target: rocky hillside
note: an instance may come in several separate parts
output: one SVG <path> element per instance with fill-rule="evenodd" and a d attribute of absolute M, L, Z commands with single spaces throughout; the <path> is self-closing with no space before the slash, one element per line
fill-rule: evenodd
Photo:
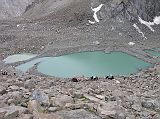
<path fill-rule="evenodd" d="M 55 19 L 59 16 L 64 17 L 62 16 L 71 17 L 77 17 L 82 20 L 86 17 L 88 18 L 89 15 L 91 11 L 90 7 L 97 7 L 100 3 L 104 4 L 103 10 L 100 12 L 101 16 L 102 17 L 106 17 L 108 18 L 118 16 L 122 16 L 130 20 L 133 20 L 136 16 L 140 16 L 142 19 L 151 21 L 155 16 L 159 16 L 160 14 L 160 1 L 158 0 L 1 0 L 0 3 L 0 13 L 1 19 L 12 18 L 12 17 L 23 16 L 23 18 L 38 18 L 45 17 L 49 15 L 54 16 Z"/>
<path fill-rule="evenodd" d="M 0 19 L 4 19 L 9 18 L 20 16 L 24 13 L 27 6 L 31 4 L 33 4 L 31 3 L 35 0 L 0 0 Z"/>

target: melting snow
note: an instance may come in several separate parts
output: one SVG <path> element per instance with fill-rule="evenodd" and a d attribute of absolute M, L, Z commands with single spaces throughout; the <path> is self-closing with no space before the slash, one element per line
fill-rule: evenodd
<path fill-rule="evenodd" d="M 135 44 L 136 43 L 132 42 L 127 43 L 132 46 L 135 45 Z"/>
<path fill-rule="evenodd" d="M 146 40 L 147 39 L 144 34 L 139 28 L 136 24 L 133 24 L 133 25 L 137 31 L 141 34 L 142 34 L 142 38 L 143 36 Z"/>
<path fill-rule="evenodd" d="M 157 15 L 154 19 L 154 23 L 158 25 L 159 23 L 160 25 L 160 16 L 157 17 Z"/>
<path fill-rule="evenodd" d="M 148 21 L 150 22 L 145 21 L 141 18 L 139 16 L 139 19 L 140 23 L 146 25 L 150 30 L 154 32 L 155 31 L 151 26 L 155 25 L 156 23 L 156 25 L 160 24 L 160 16 L 156 16 L 153 20 L 153 22 Z"/>
<path fill-rule="evenodd" d="M 139 19 L 140 23 L 146 25 L 150 30 L 154 32 L 155 30 L 150 26 L 154 25 L 154 22 L 149 22 L 145 21 L 139 17 Z"/>
<path fill-rule="evenodd" d="M 100 44 L 99 41 L 93 41 L 93 44 L 99 45 Z"/>
<path fill-rule="evenodd" d="M 100 11 L 101 7 L 102 9 L 103 4 L 100 4 L 98 7 L 94 8 L 91 7 L 91 8 L 94 13 L 93 17 L 95 21 L 94 22 L 89 20 L 89 23 L 94 24 L 95 22 L 99 22 L 99 20 L 97 16 L 97 12 Z"/>
<path fill-rule="evenodd" d="M 95 21 L 88 20 L 90 24 L 95 24 Z"/>

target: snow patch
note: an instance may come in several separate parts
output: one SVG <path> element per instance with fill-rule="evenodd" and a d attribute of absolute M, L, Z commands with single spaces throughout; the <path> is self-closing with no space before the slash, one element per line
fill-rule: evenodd
<path fill-rule="evenodd" d="M 160 16 L 156 16 L 154 19 L 154 23 L 157 25 L 160 24 Z"/>
<path fill-rule="evenodd" d="M 160 16 L 156 16 L 155 18 L 154 16 L 153 22 L 148 21 L 150 22 L 145 21 L 141 18 L 139 16 L 139 19 L 140 23 L 146 25 L 150 30 L 154 32 L 155 31 L 151 26 L 160 24 Z"/>
<path fill-rule="evenodd" d="M 155 30 L 150 26 L 154 25 L 154 22 L 149 22 L 145 21 L 141 18 L 139 16 L 139 19 L 140 23 L 146 25 L 150 30 L 154 32 Z"/>
<path fill-rule="evenodd" d="M 127 43 L 131 46 L 136 45 L 134 44 L 136 43 L 132 42 Z"/>
<path fill-rule="evenodd" d="M 93 44 L 99 45 L 100 44 L 99 41 L 93 41 Z"/>
<path fill-rule="evenodd" d="M 88 20 L 89 23 L 91 24 L 95 24 L 95 21 Z"/>
<path fill-rule="evenodd" d="M 143 36 L 146 40 L 147 39 L 144 34 L 136 24 L 133 24 L 133 26 L 141 35 L 142 33 L 142 38 Z"/>
<path fill-rule="evenodd" d="M 90 21 L 89 19 L 89 23 L 94 24 L 96 23 L 94 22 L 99 22 L 98 15 L 97 17 L 97 12 L 100 11 L 100 10 L 104 4 L 100 4 L 98 7 L 94 8 L 91 7 L 92 11 L 94 12 L 93 17 L 95 21 Z"/>

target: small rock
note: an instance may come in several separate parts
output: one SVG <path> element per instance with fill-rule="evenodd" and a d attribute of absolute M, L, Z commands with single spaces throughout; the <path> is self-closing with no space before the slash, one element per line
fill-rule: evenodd
<path fill-rule="evenodd" d="M 13 84 L 19 87 L 23 87 L 24 85 L 25 84 L 21 81 L 15 83 Z"/>
<path fill-rule="evenodd" d="M 34 89 L 37 83 L 37 81 L 33 79 L 29 79 L 31 80 L 27 80 L 24 85 L 24 87 L 30 89 L 28 90 Z"/>
<path fill-rule="evenodd" d="M 108 95 L 110 96 L 105 96 L 105 101 L 116 101 L 116 97 L 112 95 Z"/>
<path fill-rule="evenodd" d="M 117 111 L 116 111 L 118 107 L 117 103 L 118 102 L 115 101 L 111 102 L 101 103 L 101 105 L 99 105 L 97 109 L 97 113 L 103 118 L 114 118 L 112 119 L 116 118 L 117 114 Z"/>
<path fill-rule="evenodd" d="M 154 101 L 150 100 L 152 101 L 144 101 L 140 104 L 142 104 L 142 107 L 147 108 L 153 109 L 154 107 Z"/>
<path fill-rule="evenodd" d="M 22 96 L 26 99 L 29 99 L 30 97 L 30 95 L 29 94 L 25 94 Z"/>
<path fill-rule="evenodd" d="M 132 104 L 132 108 L 135 110 L 140 112 L 142 108 L 139 104 L 134 104 L 133 106 Z"/>
<path fill-rule="evenodd" d="M 39 90 L 35 90 L 32 94 L 32 99 L 37 100 L 41 105 L 48 106 L 50 105 L 50 103 L 48 95 L 43 92 Z"/>
<path fill-rule="evenodd" d="M 2 71 L 1 74 L 4 75 L 8 75 L 7 71 Z"/>
<path fill-rule="evenodd" d="M 78 98 L 79 99 L 84 97 L 83 93 L 76 91 L 77 92 L 73 92 L 73 94 L 72 94 L 74 98 Z"/>
<path fill-rule="evenodd" d="M 34 100 L 30 100 L 28 103 L 28 109 L 30 113 L 31 111 L 31 113 L 35 111 L 38 112 L 44 112 L 46 110 L 37 102 L 39 101 Z"/>
<path fill-rule="evenodd" d="M 34 113 L 34 119 L 64 119 L 59 115 L 55 114 L 51 114 L 39 113 L 35 112 L 37 113 Z"/>
<path fill-rule="evenodd" d="M 18 91 L 19 89 L 19 87 L 15 85 L 13 85 L 9 87 L 9 91 L 13 91 L 11 92 L 15 91 Z"/>
<path fill-rule="evenodd" d="M 120 36 L 122 36 L 122 33 L 119 33 Z"/>
<path fill-rule="evenodd" d="M 5 112 L 0 112 L 0 119 L 4 119 L 6 112 L 4 111 Z"/>
<path fill-rule="evenodd" d="M 24 114 L 19 117 L 15 119 L 33 119 L 34 116 L 31 114 Z"/>
<path fill-rule="evenodd" d="M 101 112 L 100 115 L 102 118 L 113 118 L 114 119 L 116 116 L 116 111 L 112 110 L 114 111 L 107 111 L 105 110 Z"/>
<path fill-rule="evenodd" d="M 13 91 L 15 92 L 8 92 L 8 96 L 9 96 L 11 100 L 8 101 L 11 101 L 11 102 L 7 102 L 9 103 L 13 102 L 11 103 L 14 103 L 16 105 L 21 103 L 22 99 L 22 93 L 18 91 Z M 12 99 L 13 99 L 14 100 L 12 100 Z"/>
<path fill-rule="evenodd" d="M 13 99 L 9 99 L 7 103 L 9 105 L 14 103 L 16 101 Z"/>
<path fill-rule="evenodd" d="M 53 101 L 53 105 L 56 105 L 61 107 L 66 105 L 68 103 L 74 103 L 74 101 L 72 97 L 67 95 L 58 95 L 57 97 L 50 99 Z"/>
<path fill-rule="evenodd" d="M 154 110 L 159 111 L 160 111 L 160 101 L 158 100 L 154 100 Z"/>
<path fill-rule="evenodd" d="M 72 80 L 70 81 L 74 82 L 78 82 L 78 79 L 76 78 L 72 78 Z"/>
<path fill-rule="evenodd" d="M 145 110 L 141 112 L 141 115 L 144 117 L 149 117 L 150 115 L 150 111 Z"/>
<path fill-rule="evenodd" d="M 128 119 L 135 119 L 137 118 L 133 115 L 129 115 L 125 118 Z"/>
<path fill-rule="evenodd" d="M 78 110 L 65 111 L 67 110 L 61 111 L 56 112 L 56 114 L 60 115 L 62 119 L 102 119 L 100 117 L 94 114 L 83 109 L 76 109 Z"/>
<path fill-rule="evenodd" d="M 96 98 L 103 100 L 105 100 L 105 96 L 101 95 L 95 95 Z"/>
<path fill-rule="evenodd" d="M 122 112 L 118 114 L 117 115 L 117 119 L 126 119 L 126 116 L 124 111 L 122 114 Z"/>
<path fill-rule="evenodd" d="M 84 108 L 85 104 L 81 103 L 75 104 L 67 103 L 65 106 L 65 108 L 73 110 L 77 109 L 81 109 Z"/>
<path fill-rule="evenodd" d="M 93 41 L 93 44 L 99 45 L 100 44 L 99 41 Z"/>
<path fill-rule="evenodd" d="M 56 107 L 49 107 L 48 110 L 50 112 L 55 112 L 59 109 Z"/>
<path fill-rule="evenodd" d="M 86 22 L 86 26 L 89 26 L 91 24 L 87 23 Z"/>
<path fill-rule="evenodd" d="M 155 114 L 152 119 L 160 119 L 160 114 Z"/>
<path fill-rule="evenodd" d="M 2 95 L 6 93 L 6 88 L 2 86 L 0 86 L 0 94 Z"/>

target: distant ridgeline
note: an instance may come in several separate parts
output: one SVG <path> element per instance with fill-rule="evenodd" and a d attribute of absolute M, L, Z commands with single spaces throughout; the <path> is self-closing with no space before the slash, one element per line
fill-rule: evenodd
<path fill-rule="evenodd" d="M 39 17 L 46 16 L 53 12 L 54 14 L 56 6 L 61 11 L 63 7 L 66 8 L 66 6 L 72 9 L 73 9 L 73 11 L 76 15 L 80 13 L 80 16 L 84 15 L 83 14 L 79 12 L 84 12 L 83 10 L 86 12 L 89 12 L 91 7 L 96 7 L 101 4 L 105 4 L 101 10 L 98 14 L 99 14 L 101 18 L 115 18 L 119 17 L 128 19 L 131 21 L 135 20 L 139 15 L 143 20 L 148 21 L 152 21 L 155 16 L 160 16 L 160 0 L 0 0 L 0 19 L 4 19 L 16 17 L 23 15 L 25 13 L 24 18 L 25 16 L 25 15 L 30 17 L 31 18 L 37 15 Z M 79 7 L 80 9 L 82 7 L 83 9 L 78 11 Z M 71 3 L 75 3 L 74 5 Z M 76 10 L 76 6 L 78 6 L 77 8 Z"/>

